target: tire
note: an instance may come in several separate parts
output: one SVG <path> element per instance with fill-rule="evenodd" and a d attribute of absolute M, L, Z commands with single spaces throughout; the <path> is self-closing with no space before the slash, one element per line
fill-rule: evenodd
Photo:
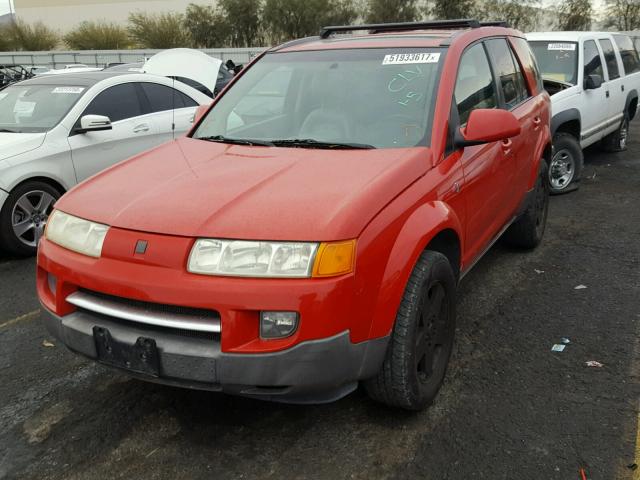
<path fill-rule="evenodd" d="M 384 362 L 377 376 L 364 382 L 365 389 L 372 399 L 390 406 L 416 411 L 422 410 L 432 403 L 443 383 L 452 349 L 455 332 L 456 280 L 451 266 L 447 258 L 439 252 L 427 251 L 423 252 L 415 266 L 407 283 L 397 315 Z"/>
<path fill-rule="evenodd" d="M 48 184 L 40 181 L 29 181 L 18 186 L 11 192 L 0 211 L 0 248 L 12 254 L 20 256 L 33 256 L 37 251 L 37 242 L 43 233 L 46 221 L 52 210 L 55 202 L 61 195 L 60 191 Z M 22 228 L 27 228 L 21 235 Z"/>
<path fill-rule="evenodd" d="M 553 142 L 554 151 L 548 172 L 548 180 L 551 194 L 558 194 L 565 193 L 577 189 L 583 169 L 584 159 L 582 150 L 578 141 L 572 134 L 561 132 L 555 135 Z"/>
<path fill-rule="evenodd" d="M 540 171 L 535 186 L 533 195 L 525 211 L 506 231 L 504 237 L 505 241 L 511 245 L 521 248 L 532 249 L 538 246 L 541 242 L 545 231 L 549 205 L 549 196 L 548 167 L 546 161 L 541 160 Z"/>
<path fill-rule="evenodd" d="M 629 132 L 629 117 L 627 113 L 625 113 L 620 125 L 616 131 L 603 138 L 601 142 L 601 147 L 604 151 L 612 153 L 617 152 L 625 151 L 627 147 Z"/>

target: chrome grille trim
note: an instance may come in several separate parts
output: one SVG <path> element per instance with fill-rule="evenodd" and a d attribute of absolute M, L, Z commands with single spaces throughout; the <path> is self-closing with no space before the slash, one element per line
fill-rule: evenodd
<path fill-rule="evenodd" d="M 67 296 L 66 301 L 82 309 L 108 316 L 145 324 L 169 328 L 206 332 L 221 333 L 220 319 L 186 314 L 155 311 L 121 303 L 107 298 L 102 298 L 83 291 L 77 291 Z"/>

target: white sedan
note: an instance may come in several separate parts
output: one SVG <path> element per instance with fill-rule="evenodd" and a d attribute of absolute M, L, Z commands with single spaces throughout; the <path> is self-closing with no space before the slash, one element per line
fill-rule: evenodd
<path fill-rule="evenodd" d="M 33 255 L 55 200 L 76 184 L 107 167 L 183 134 L 190 129 L 198 106 L 210 104 L 211 99 L 186 84 L 156 75 L 112 72 L 87 72 L 39 77 L 12 85 L 0 92 L 0 248 L 17 255 Z"/>

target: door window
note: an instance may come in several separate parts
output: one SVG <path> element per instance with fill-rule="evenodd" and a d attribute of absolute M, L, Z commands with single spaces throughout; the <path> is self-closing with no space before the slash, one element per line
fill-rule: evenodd
<path fill-rule="evenodd" d="M 181 108 L 198 106 L 196 102 L 188 96 L 177 90 L 167 86 L 148 82 L 140 83 L 140 84 L 145 95 L 149 103 L 149 113 L 168 111 Z"/>
<path fill-rule="evenodd" d="M 513 55 L 505 39 L 494 39 L 486 42 L 488 53 L 494 68 L 495 74 L 499 80 L 500 87 L 502 91 L 505 104 L 507 109 L 511 109 L 526 99 L 528 95 L 523 77 L 519 67 L 514 60 Z"/>
<path fill-rule="evenodd" d="M 604 56 L 606 64 L 609 77 L 609 80 L 613 80 L 619 78 L 620 76 L 617 60 L 613 46 L 611 40 L 606 39 L 599 40 Z"/>
<path fill-rule="evenodd" d="M 471 112 L 476 109 L 496 108 L 497 104 L 497 97 L 494 82 L 489 64 L 484 48 L 482 44 L 476 44 L 465 52 L 461 58 L 455 88 L 455 99 L 458 111 L 460 124 L 465 125 Z"/>
<path fill-rule="evenodd" d="M 111 122 L 115 122 L 126 119 L 142 115 L 142 110 L 138 95 L 134 83 L 127 83 L 111 87 L 100 93 L 89 105 L 85 110 L 84 115 L 100 115 L 109 117 Z"/>
<path fill-rule="evenodd" d="M 614 39 L 618 47 L 621 56 L 625 74 L 630 74 L 640 70 L 640 60 L 636 48 L 631 40 L 631 38 L 625 35 L 614 35 Z"/>
<path fill-rule="evenodd" d="M 589 40 L 584 42 L 584 74 L 585 80 L 588 75 L 599 75 L 604 81 L 603 67 L 601 57 L 594 40 Z"/>

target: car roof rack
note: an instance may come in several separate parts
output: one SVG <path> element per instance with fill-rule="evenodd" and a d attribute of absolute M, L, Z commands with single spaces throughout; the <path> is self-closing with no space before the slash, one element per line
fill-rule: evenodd
<path fill-rule="evenodd" d="M 487 21 L 485 22 L 480 22 L 481 27 L 499 27 L 510 28 L 509 22 L 505 21 Z"/>
<path fill-rule="evenodd" d="M 325 39 L 330 38 L 331 34 L 344 32 L 361 31 L 367 30 L 371 33 L 375 33 L 418 30 L 427 29 L 455 29 L 478 28 L 483 25 L 477 20 L 473 19 L 458 19 L 456 20 L 443 20 L 424 22 L 414 22 L 392 23 L 374 24 L 334 26 L 323 27 L 320 32 L 320 38 Z"/>

